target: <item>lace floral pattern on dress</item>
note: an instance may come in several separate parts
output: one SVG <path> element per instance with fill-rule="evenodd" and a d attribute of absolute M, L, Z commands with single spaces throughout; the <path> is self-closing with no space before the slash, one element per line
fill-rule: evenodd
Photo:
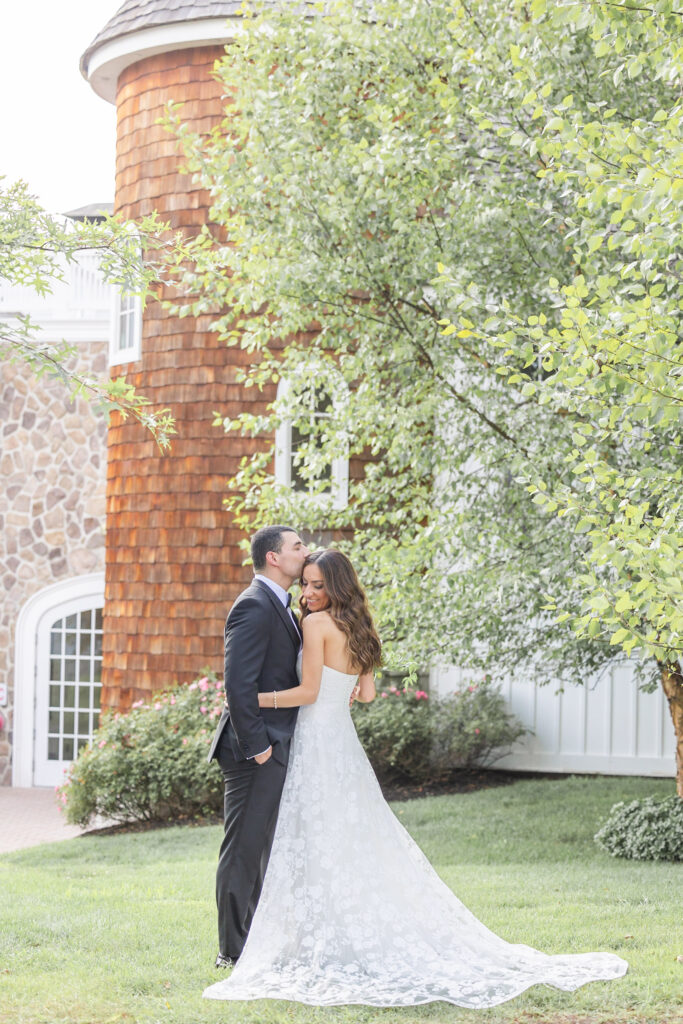
<path fill-rule="evenodd" d="M 405 1006 L 443 1000 L 471 1009 L 498 1005 L 540 982 L 570 991 L 591 981 L 614 979 L 626 973 L 627 962 L 608 952 L 550 956 L 524 945 L 507 943 L 477 920 L 442 881 L 386 803 L 353 726 L 347 701 L 357 678 L 325 667 L 317 703 L 301 708 L 291 747 L 290 758 L 271 855 L 260 900 L 242 956 L 229 977 L 204 990 L 207 998 L 233 1000 L 280 998 L 315 1005 L 360 1004 L 379 1006 Z"/>

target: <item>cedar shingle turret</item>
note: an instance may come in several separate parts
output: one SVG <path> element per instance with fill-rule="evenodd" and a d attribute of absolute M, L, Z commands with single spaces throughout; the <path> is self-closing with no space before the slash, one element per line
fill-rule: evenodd
<path fill-rule="evenodd" d="M 101 706 L 120 710 L 177 680 L 187 682 L 206 666 L 221 672 L 223 623 L 229 607 L 252 574 L 243 565 L 242 537 L 224 503 L 227 480 L 237 472 L 241 458 L 270 448 L 273 439 L 229 437 L 212 425 L 214 409 L 233 419 L 245 407 L 260 416 L 274 396 L 274 385 L 265 395 L 244 387 L 238 377 L 252 356 L 224 344 L 210 328 L 212 316 L 175 318 L 159 302 L 149 301 L 143 313 L 141 351 L 132 361 L 112 368 L 114 377 L 122 375 L 157 408 L 171 408 L 179 429 L 170 452 L 161 455 L 142 425 L 112 414 L 108 437 L 106 567 Z M 80 67 L 94 89 L 117 107 L 116 211 L 132 221 L 154 210 L 176 230 L 192 237 L 209 221 L 210 198 L 183 169 L 183 158 L 175 139 L 160 123 L 169 102 L 183 102 L 183 121 L 200 134 L 208 133 L 224 116 L 223 88 L 212 72 L 234 30 L 240 21 L 237 2 L 128 0 L 99 34 L 84 55 Z"/>

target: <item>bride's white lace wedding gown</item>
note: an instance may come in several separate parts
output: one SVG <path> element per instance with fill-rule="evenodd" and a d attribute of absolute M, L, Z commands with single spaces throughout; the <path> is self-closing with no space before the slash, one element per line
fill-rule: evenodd
<path fill-rule="evenodd" d="M 205 997 L 230 1000 L 278 998 L 316 1005 L 365 1004 L 376 1006 L 407 1006 L 442 1000 L 470 1008 L 484 1008 L 508 1000 L 534 984 L 544 983 L 570 991 L 588 982 L 618 978 L 627 971 L 627 962 L 610 953 L 547 955 L 522 944 L 511 944 L 496 936 L 473 916 L 442 881 L 387 804 L 352 724 L 348 697 L 358 678 L 324 667 L 318 702 L 300 709 L 271 854 L 260 899 L 242 955 L 230 976 L 204 990 Z"/>

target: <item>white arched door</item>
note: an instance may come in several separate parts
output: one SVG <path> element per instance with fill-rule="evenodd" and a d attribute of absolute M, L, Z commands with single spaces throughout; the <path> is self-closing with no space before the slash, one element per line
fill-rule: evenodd
<path fill-rule="evenodd" d="M 45 615 L 39 627 L 37 650 L 35 746 L 34 757 L 34 786 L 56 785 L 62 780 L 64 771 L 90 739 L 99 722 L 102 649 L 102 607 L 94 606 L 91 599 L 79 599 Z"/>
<path fill-rule="evenodd" d="M 101 680 L 103 581 L 100 573 L 48 587 L 32 598 L 22 611 L 17 629 L 16 728 L 14 785 L 55 786 L 62 781 L 65 770 L 90 739 L 99 722 Z"/>

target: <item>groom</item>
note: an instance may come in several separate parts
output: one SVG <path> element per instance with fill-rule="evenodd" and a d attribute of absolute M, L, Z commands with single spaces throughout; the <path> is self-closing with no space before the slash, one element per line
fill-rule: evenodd
<path fill-rule="evenodd" d="M 270 852 L 298 708 L 275 711 L 258 707 L 258 692 L 288 689 L 298 684 L 296 666 L 302 635 L 290 607 L 289 589 L 300 576 L 308 550 L 292 528 L 278 525 L 261 528 L 251 539 L 251 552 L 255 575 L 252 584 L 238 596 L 228 615 L 225 628 L 225 684 L 226 702 L 207 759 L 217 759 L 224 778 L 224 837 L 220 851 L 216 882 L 219 946 L 216 967 L 231 967 L 241 953 L 259 897 Z"/>

